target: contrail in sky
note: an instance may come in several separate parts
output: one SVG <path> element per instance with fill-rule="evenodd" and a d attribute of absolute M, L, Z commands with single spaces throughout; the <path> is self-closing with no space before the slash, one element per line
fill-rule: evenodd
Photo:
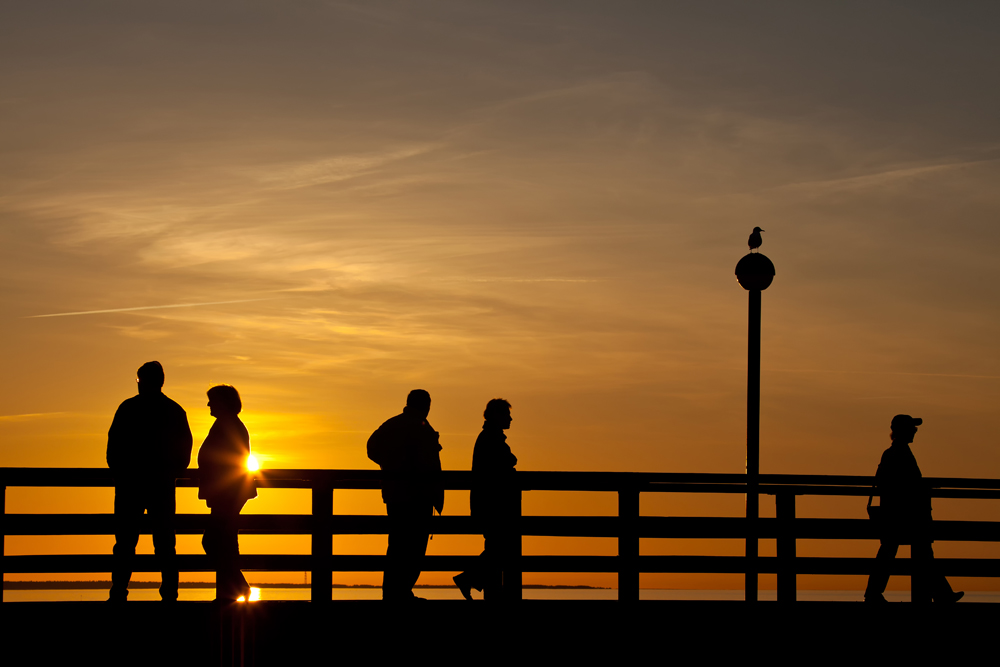
<path fill-rule="evenodd" d="M 72 413 L 60 412 L 51 412 L 49 413 L 31 413 L 12 415 L 0 415 L 0 422 L 11 421 L 18 421 L 30 419 L 71 414 Z"/>
<path fill-rule="evenodd" d="M 811 369 L 761 369 L 766 372 L 790 373 L 845 374 L 882 375 L 893 375 L 935 377 L 963 378 L 978 379 L 1000 379 L 999 375 L 986 375 L 947 373 L 909 372 L 899 371 L 881 371 L 877 370 L 869 371 L 843 370 Z"/>
<path fill-rule="evenodd" d="M 267 298 L 259 298 L 257 299 L 248 299 L 213 302 L 192 303 L 161 305 L 138 307 L 71 312 L 25 316 L 24 319 L 83 315 L 124 312 L 158 309 L 179 308 L 202 306 L 242 303 L 265 300 Z"/>

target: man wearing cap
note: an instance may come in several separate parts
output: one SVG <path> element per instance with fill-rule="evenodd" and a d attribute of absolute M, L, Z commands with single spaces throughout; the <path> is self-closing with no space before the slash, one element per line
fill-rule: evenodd
<path fill-rule="evenodd" d="M 938 602 L 955 602 L 963 596 L 964 592 L 954 592 L 944 576 L 934 571 L 930 532 L 932 518 L 930 490 L 925 483 L 910 447 L 922 419 L 900 414 L 892 419 L 890 436 L 892 444 L 883 454 L 876 475 L 876 487 L 880 500 L 881 511 L 880 522 L 881 545 L 876 558 L 875 568 L 869 578 L 865 595 L 866 602 L 886 602 L 883 594 L 890 575 L 889 571 L 900 544 L 911 544 L 911 558 L 923 572 L 913 577 L 913 588 L 917 598 L 926 597 Z"/>
<path fill-rule="evenodd" d="M 124 602 L 127 598 L 136 546 L 139 538 L 141 517 L 148 511 L 154 549 L 162 573 L 160 595 L 165 602 L 177 601 L 178 593 L 178 572 L 176 561 L 174 518 L 175 514 L 175 481 L 189 465 L 192 447 L 192 437 L 185 411 L 175 402 L 163 394 L 164 373 L 160 362 L 152 361 L 144 364 L 137 371 L 138 394 L 124 401 L 118 408 L 108 434 L 107 461 L 115 482 L 114 516 L 115 524 L 114 568 L 109 602 Z"/>

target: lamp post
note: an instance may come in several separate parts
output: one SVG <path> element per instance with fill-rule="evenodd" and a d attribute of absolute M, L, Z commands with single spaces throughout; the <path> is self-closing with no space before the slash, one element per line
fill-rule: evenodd
<path fill-rule="evenodd" d="M 759 459 L 760 383 L 761 292 L 770 285 L 775 274 L 774 264 L 763 254 L 750 252 L 738 262 L 735 272 L 739 283 L 749 294 L 748 354 L 747 413 L 747 453 L 746 464 L 747 484 L 746 507 L 747 530 L 746 543 L 745 601 L 758 601 L 758 575 Z"/>

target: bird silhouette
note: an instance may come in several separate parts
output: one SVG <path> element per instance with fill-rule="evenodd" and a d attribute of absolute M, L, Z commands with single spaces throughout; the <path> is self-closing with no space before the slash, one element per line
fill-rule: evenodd
<path fill-rule="evenodd" d="M 756 249 L 759 249 L 762 243 L 762 238 L 760 232 L 765 231 L 758 227 L 754 227 L 752 233 L 749 237 L 748 242 L 749 247 L 751 252 Z"/>

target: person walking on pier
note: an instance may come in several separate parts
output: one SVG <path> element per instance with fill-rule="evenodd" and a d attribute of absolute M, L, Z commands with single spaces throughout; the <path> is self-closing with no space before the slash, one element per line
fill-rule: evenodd
<path fill-rule="evenodd" d="M 869 578 L 865 595 L 866 602 L 886 602 L 883 593 L 890 577 L 889 571 L 900 544 L 911 544 L 911 557 L 918 569 L 913 578 L 913 590 L 917 599 L 932 599 L 936 602 L 957 602 L 965 592 L 954 592 L 945 577 L 934 569 L 930 531 L 932 518 L 930 490 L 925 482 L 910 447 L 922 419 L 900 414 L 892 418 L 890 436 L 892 444 L 883 454 L 876 475 L 876 486 L 880 499 L 879 529 L 881 545 L 877 554 L 875 567 Z"/>
<path fill-rule="evenodd" d="M 417 388 L 409 393 L 403 413 L 387 420 L 372 434 L 367 443 L 367 456 L 383 470 L 382 495 L 389 519 L 387 559 L 382 588 L 384 600 L 417 600 L 411 590 L 419 577 L 430 533 L 429 522 L 434 510 L 443 512 L 444 492 L 440 476 L 441 469 L 439 435 L 427 422 L 431 401 L 429 392 Z"/>
<path fill-rule="evenodd" d="M 202 542 L 205 553 L 214 560 L 216 571 L 216 601 L 232 602 L 243 596 L 245 601 L 250 599 L 250 587 L 239 568 L 238 517 L 246 501 L 257 496 L 255 485 L 247 466 L 250 449 L 249 433 L 238 416 L 242 409 L 241 399 L 236 389 L 229 385 L 216 385 L 207 391 L 209 412 L 216 419 L 198 453 L 198 463 L 200 478 L 198 498 L 205 500 L 211 510 L 210 523 L 204 534 Z"/>
<path fill-rule="evenodd" d="M 115 481 L 115 499 L 114 504 L 115 530 L 114 561 L 109 602 L 124 602 L 127 598 L 136 546 L 139 538 L 141 516 L 149 512 L 154 550 L 161 571 L 160 597 L 165 601 L 176 601 L 178 594 L 178 572 L 176 564 L 175 509 L 175 481 L 189 465 L 192 447 L 192 437 L 185 411 L 175 402 L 163 394 L 164 372 L 160 362 L 150 360 L 137 370 L 138 395 L 124 401 L 117 410 L 108 434 L 107 462 Z"/>
<path fill-rule="evenodd" d="M 510 402 L 500 398 L 489 400 L 484 413 L 484 424 L 475 444 L 472 463 L 473 485 L 470 498 L 471 512 L 474 519 L 481 528 L 484 536 L 484 549 L 475 568 L 455 576 L 454 581 L 465 599 L 472 600 L 471 589 L 499 592 L 502 581 L 503 552 L 510 538 L 510 525 L 517 512 L 516 495 L 518 491 L 514 483 L 517 459 L 507 443 L 504 431 L 510 428 L 512 422 Z"/>

